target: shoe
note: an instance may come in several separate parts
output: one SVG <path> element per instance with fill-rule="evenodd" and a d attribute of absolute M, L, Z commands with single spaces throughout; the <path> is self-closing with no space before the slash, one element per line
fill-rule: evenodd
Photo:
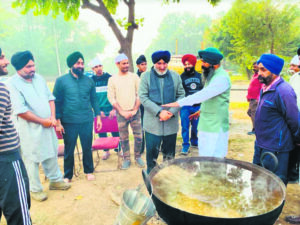
<path fill-rule="evenodd" d="M 107 160 L 109 158 L 110 154 L 110 152 L 109 151 L 105 151 L 103 156 L 102 159 L 103 160 Z"/>
<path fill-rule="evenodd" d="M 254 129 L 251 131 L 246 133 L 249 135 L 254 135 L 255 134 L 255 130 Z"/>
<path fill-rule="evenodd" d="M 72 181 L 72 179 L 66 178 L 64 178 L 64 182 L 67 183 L 71 183 Z"/>
<path fill-rule="evenodd" d="M 289 179 L 288 184 L 295 184 L 299 183 L 299 180 L 290 180 Z"/>
<path fill-rule="evenodd" d="M 86 174 L 86 177 L 88 181 L 94 181 L 95 180 L 95 176 L 94 175 L 90 173 L 91 174 Z"/>
<path fill-rule="evenodd" d="M 49 186 L 49 190 L 67 190 L 72 186 L 68 183 L 70 182 L 59 181 L 61 182 L 50 182 Z"/>
<path fill-rule="evenodd" d="M 189 148 L 185 147 L 184 146 L 181 152 L 182 155 L 188 155 L 189 151 Z"/>
<path fill-rule="evenodd" d="M 122 166 L 121 167 L 122 170 L 126 170 L 129 169 L 129 168 L 131 164 L 130 160 L 126 160 L 126 158 L 123 162 Z"/>
<path fill-rule="evenodd" d="M 300 224 L 300 216 L 286 216 L 285 220 L 290 223 L 293 224 Z"/>
<path fill-rule="evenodd" d="M 136 164 L 139 166 L 137 167 L 144 168 L 145 166 L 145 164 L 141 157 L 137 158 L 136 159 Z"/>
<path fill-rule="evenodd" d="M 47 200 L 48 197 L 46 193 L 42 191 L 40 192 L 29 192 L 32 194 L 30 194 L 32 198 L 33 199 L 40 202 Z"/>
<path fill-rule="evenodd" d="M 198 148 L 198 145 L 196 144 L 191 144 L 191 148 L 192 147 Z"/>

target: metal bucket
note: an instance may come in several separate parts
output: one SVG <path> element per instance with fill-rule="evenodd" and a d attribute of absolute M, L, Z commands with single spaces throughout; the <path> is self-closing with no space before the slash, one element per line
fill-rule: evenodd
<path fill-rule="evenodd" d="M 116 220 L 115 225 L 141 225 L 146 224 L 146 222 L 151 219 L 150 218 L 154 216 L 156 209 L 151 199 L 144 194 L 142 193 L 138 190 L 133 189 L 131 190 L 127 190 L 123 193 L 122 202 L 121 206 L 120 207 L 119 213 Z"/>

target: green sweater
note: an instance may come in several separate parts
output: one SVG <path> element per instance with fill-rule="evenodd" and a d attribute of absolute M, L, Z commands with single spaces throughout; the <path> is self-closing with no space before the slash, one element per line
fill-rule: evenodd
<path fill-rule="evenodd" d="M 55 97 L 56 114 L 56 118 L 61 120 L 61 122 L 66 123 L 82 123 L 87 122 L 93 120 L 94 116 L 100 115 L 99 104 L 96 97 L 95 84 L 92 79 L 91 79 L 86 76 L 82 76 L 79 78 L 75 78 L 70 72 L 56 79 L 53 94 Z"/>

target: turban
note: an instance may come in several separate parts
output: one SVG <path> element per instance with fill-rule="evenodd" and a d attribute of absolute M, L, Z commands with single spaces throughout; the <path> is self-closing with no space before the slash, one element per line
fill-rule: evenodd
<path fill-rule="evenodd" d="M 300 56 L 300 46 L 297 51 L 297 55 Z"/>
<path fill-rule="evenodd" d="M 182 57 L 182 62 L 184 65 L 186 61 L 187 61 L 194 66 L 195 66 L 197 61 L 197 57 L 191 54 L 187 54 Z"/>
<path fill-rule="evenodd" d="M 93 68 L 96 66 L 101 65 L 103 65 L 100 59 L 98 58 L 100 57 L 95 57 L 89 64 L 90 67 Z"/>
<path fill-rule="evenodd" d="M 138 65 L 144 62 L 148 62 L 147 61 L 144 55 L 141 55 L 137 58 L 136 63 Z"/>
<path fill-rule="evenodd" d="M 165 63 L 169 63 L 171 57 L 171 53 L 168 51 L 163 51 L 159 50 L 161 51 L 157 51 L 152 54 L 152 61 L 154 64 L 161 60 L 162 58 Z"/>
<path fill-rule="evenodd" d="M 261 63 L 262 63 L 265 68 L 272 73 L 276 75 L 279 75 L 282 69 L 284 64 L 284 60 L 281 58 L 273 54 L 263 54 L 259 59 L 257 62 L 258 64 Z"/>
<path fill-rule="evenodd" d="M 70 69 L 80 58 L 84 61 L 84 58 L 82 54 L 83 53 L 81 53 L 77 51 L 78 52 L 74 52 L 68 56 L 66 62 L 67 60 L 67 64 Z"/>
<path fill-rule="evenodd" d="M 290 63 L 290 64 L 299 65 L 299 56 L 297 55 L 295 55 L 292 59 Z"/>
<path fill-rule="evenodd" d="M 11 59 L 11 63 L 17 71 L 20 70 L 26 66 L 30 60 L 34 61 L 34 59 L 32 53 L 29 51 L 24 51 L 22 52 L 18 52 L 13 55 Z"/>
<path fill-rule="evenodd" d="M 198 51 L 198 54 L 201 59 L 206 62 L 212 65 L 216 65 L 221 63 L 220 62 L 223 58 L 224 57 L 222 53 L 217 49 L 212 47 L 210 47 L 203 50 Z"/>
<path fill-rule="evenodd" d="M 123 53 L 119 54 L 115 59 L 115 63 L 118 63 L 124 60 L 128 60 L 128 57 Z"/>

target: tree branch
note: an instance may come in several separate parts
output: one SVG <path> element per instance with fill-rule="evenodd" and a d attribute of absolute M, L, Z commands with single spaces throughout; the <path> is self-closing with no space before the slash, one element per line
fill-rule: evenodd
<path fill-rule="evenodd" d="M 129 6 L 129 2 L 127 0 L 123 0 L 124 3 L 128 6 Z"/>

